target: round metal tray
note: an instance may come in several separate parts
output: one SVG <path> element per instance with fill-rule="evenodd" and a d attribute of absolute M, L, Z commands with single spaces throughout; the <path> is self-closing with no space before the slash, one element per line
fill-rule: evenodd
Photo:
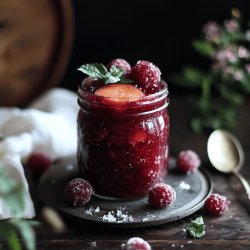
<path fill-rule="evenodd" d="M 95 196 L 92 197 L 91 201 L 83 206 L 77 207 L 71 206 L 64 201 L 63 194 L 64 188 L 67 182 L 76 177 L 80 176 L 75 158 L 69 158 L 61 160 L 53 165 L 43 176 L 40 182 L 39 189 L 40 197 L 42 201 L 78 221 L 93 223 L 106 226 L 120 228 L 128 228 L 145 227 L 163 224 L 181 219 L 195 212 L 203 206 L 206 199 L 212 192 L 212 183 L 209 177 L 201 167 L 198 171 L 188 174 L 181 174 L 175 167 L 175 160 L 170 158 L 169 167 L 169 174 L 167 178 L 167 183 L 173 186 L 176 192 L 176 200 L 171 206 L 161 209 L 156 209 L 149 206 L 146 197 L 137 200 L 127 201 L 108 200 Z"/>

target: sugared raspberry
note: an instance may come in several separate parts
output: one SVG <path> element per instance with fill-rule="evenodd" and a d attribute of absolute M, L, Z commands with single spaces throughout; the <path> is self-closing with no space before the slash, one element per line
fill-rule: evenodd
<path fill-rule="evenodd" d="M 121 247 L 121 249 L 128 250 L 151 250 L 151 247 L 149 243 L 141 238 L 137 237 L 133 237 L 128 240 L 126 244 L 122 244 Z"/>
<path fill-rule="evenodd" d="M 75 206 L 79 206 L 83 205 L 89 201 L 90 201 L 91 197 L 94 192 L 94 191 L 90 183 L 84 179 L 80 178 L 75 178 L 66 184 L 64 191 L 64 196 L 65 200 Z"/>
<path fill-rule="evenodd" d="M 37 174 L 39 175 L 46 171 L 52 164 L 52 161 L 47 154 L 38 152 L 33 152 L 28 158 L 26 163 L 28 168 L 35 174 Z"/>
<path fill-rule="evenodd" d="M 216 215 L 220 215 L 225 211 L 227 210 L 231 202 L 227 199 L 227 197 L 221 195 L 216 193 L 212 193 L 209 198 L 206 200 L 205 205 L 205 209 L 209 214 Z"/>
<path fill-rule="evenodd" d="M 177 166 L 180 171 L 184 173 L 187 173 L 195 171 L 200 165 L 201 163 L 200 156 L 199 158 L 198 154 L 191 150 L 186 150 L 180 152 L 177 158 Z"/>
<path fill-rule="evenodd" d="M 164 183 L 159 183 L 154 186 L 154 187 L 150 189 L 148 196 L 148 203 L 154 207 L 159 208 L 163 208 L 170 205 L 171 204 L 175 201 L 176 197 L 176 193 L 172 186 L 168 185 Z"/>
<path fill-rule="evenodd" d="M 133 81 L 138 84 L 138 86 L 142 88 L 142 89 L 146 89 L 150 87 L 157 87 L 157 84 L 160 82 L 161 78 L 161 72 L 159 68 L 152 63 L 148 61 L 139 61 L 132 67 L 131 71 L 131 75 L 130 76 Z"/>
<path fill-rule="evenodd" d="M 114 59 L 108 63 L 107 68 L 110 69 L 112 65 L 114 65 L 118 68 L 124 69 L 125 72 L 123 73 L 129 73 L 131 71 L 131 67 L 129 63 L 126 60 L 118 58 L 116 59 Z"/>

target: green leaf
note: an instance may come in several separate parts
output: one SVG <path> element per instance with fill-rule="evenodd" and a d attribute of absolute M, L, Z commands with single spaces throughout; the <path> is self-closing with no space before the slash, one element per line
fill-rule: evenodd
<path fill-rule="evenodd" d="M 203 81 L 204 76 L 202 72 L 198 69 L 194 67 L 189 66 L 184 68 L 183 73 L 184 77 L 190 82 L 188 83 L 192 83 L 193 88 L 195 86 L 201 86 L 201 85 Z"/>
<path fill-rule="evenodd" d="M 106 76 L 108 72 L 106 68 L 103 64 L 98 63 L 95 63 L 91 64 L 86 64 L 81 66 L 78 70 L 94 78 L 98 79 L 102 79 Z"/>
<path fill-rule="evenodd" d="M 10 228 L 9 229 L 7 233 L 7 239 L 6 239 L 11 250 L 21 250 L 21 246 L 18 240 L 17 234 L 14 229 Z"/>
<path fill-rule="evenodd" d="M 0 221 L 0 234 L 4 237 L 8 244 L 10 250 L 21 250 L 21 246 L 18 240 L 17 234 L 14 228 L 10 225 L 8 220 L 4 220 L 6 221 Z"/>
<path fill-rule="evenodd" d="M 9 176 L 5 170 L 0 165 L 0 196 L 3 200 L 4 204 L 10 209 L 14 216 L 18 216 L 17 217 L 21 215 L 24 209 L 24 198 L 23 196 L 24 188 L 22 184 L 15 181 L 11 178 Z"/>
<path fill-rule="evenodd" d="M 120 77 L 124 74 L 124 70 L 120 68 L 118 68 L 114 65 L 112 65 L 110 69 L 110 74 L 114 77 Z"/>
<path fill-rule="evenodd" d="M 121 76 L 120 79 L 120 83 L 126 83 L 124 84 L 128 83 L 126 84 L 131 83 L 133 82 L 133 81 L 124 77 L 125 76 Z"/>
<path fill-rule="evenodd" d="M 204 78 L 205 77 L 204 73 L 200 70 L 196 68 L 191 66 L 188 66 L 183 69 L 182 74 L 174 74 L 170 75 L 170 80 L 177 84 L 177 85 L 188 88 L 197 88 L 201 86 Z"/>
<path fill-rule="evenodd" d="M 96 63 L 92 64 L 86 64 L 81 66 L 78 70 L 96 79 L 98 79 L 104 81 L 105 84 L 112 83 L 118 83 L 116 82 L 123 83 L 131 83 L 132 81 L 124 77 L 124 70 L 120 68 L 118 68 L 114 65 L 111 66 L 110 71 L 102 64 Z"/>
<path fill-rule="evenodd" d="M 241 105 L 243 103 L 244 99 L 243 95 L 242 95 L 234 90 L 232 89 L 227 88 L 227 87 L 222 84 L 221 83 L 221 87 L 220 89 L 222 97 L 223 97 L 233 104 L 239 106 L 237 105 Z"/>
<path fill-rule="evenodd" d="M 201 216 L 196 219 L 191 221 L 191 223 L 187 226 L 186 231 L 189 236 L 193 238 L 200 238 L 204 236 L 205 234 L 205 225 L 202 217 Z"/>
<path fill-rule="evenodd" d="M 28 250 L 34 250 L 36 249 L 35 244 L 35 233 L 32 226 L 37 226 L 41 223 L 35 221 L 31 221 L 19 219 L 11 219 L 10 222 L 14 227 L 16 227 L 20 234 L 24 240 L 25 245 Z"/>
<path fill-rule="evenodd" d="M 201 118 L 197 117 L 195 117 L 191 119 L 190 124 L 191 128 L 197 133 L 200 134 L 203 130 L 203 126 Z"/>
<path fill-rule="evenodd" d="M 215 51 L 214 46 L 213 48 L 212 44 L 207 41 L 203 40 L 194 40 L 192 43 L 193 48 L 197 51 L 204 56 L 212 57 Z"/>

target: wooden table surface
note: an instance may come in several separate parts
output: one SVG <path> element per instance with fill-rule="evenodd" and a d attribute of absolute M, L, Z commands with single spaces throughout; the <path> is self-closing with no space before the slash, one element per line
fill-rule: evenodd
<path fill-rule="evenodd" d="M 229 210 L 221 216 L 209 216 L 202 209 L 190 216 L 175 222 L 153 227 L 136 229 L 112 229 L 97 227 L 92 227 L 88 225 L 69 223 L 66 231 L 62 233 L 55 233 L 50 229 L 42 227 L 37 230 L 37 250 L 72 250 L 95 249 L 120 249 L 120 245 L 125 242 L 131 237 L 140 237 L 148 241 L 151 245 L 153 250 L 162 249 L 192 249 L 196 250 L 217 249 L 250 249 L 250 204 L 240 183 L 234 176 L 228 175 L 223 175 L 212 169 L 208 162 L 206 151 L 206 145 L 208 134 L 196 135 L 187 126 L 189 109 L 184 95 L 172 96 L 170 107 L 169 106 L 171 121 L 170 146 L 170 152 L 172 156 L 176 156 L 180 150 L 187 149 L 192 149 L 199 153 L 203 162 L 202 167 L 206 168 L 211 175 L 214 186 L 214 191 L 226 196 L 232 201 Z M 250 141 L 249 143 L 250 135 L 250 101 L 245 105 L 244 112 L 239 122 L 239 126 L 233 131 L 242 143 L 246 155 L 246 159 L 244 167 L 241 172 L 250 182 Z M 206 235 L 201 239 L 192 239 L 188 237 L 183 229 L 190 223 L 191 219 L 194 219 L 202 215 L 206 225 Z"/>

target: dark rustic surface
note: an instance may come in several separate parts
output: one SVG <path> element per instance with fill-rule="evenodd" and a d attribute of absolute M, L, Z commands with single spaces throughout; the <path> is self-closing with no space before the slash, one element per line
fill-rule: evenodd
<path fill-rule="evenodd" d="M 99 227 L 92 227 L 86 224 L 77 225 L 76 222 L 67 222 L 68 228 L 64 233 L 55 233 L 45 227 L 41 227 L 37 232 L 37 250 L 69 250 L 98 249 L 120 249 L 120 245 L 128 240 L 128 238 L 136 236 L 141 237 L 148 241 L 151 245 L 153 250 L 164 249 L 191 249 L 195 250 L 218 249 L 250 249 L 250 204 L 240 183 L 235 177 L 228 175 L 221 175 L 210 167 L 207 161 L 206 150 L 206 145 L 208 134 L 198 135 L 190 131 L 187 124 L 188 106 L 184 96 L 172 96 L 170 108 L 171 124 L 171 134 L 170 141 L 171 155 L 175 156 L 180 150 L 189 148 L 195 150 L 201 155 L 204 165 L 210 173 L 215 186 L 213 190 L 227 196 L 232 202 L 228 211 L 221 216 L 209 216 L 202 209 L 187 218 L 174 222 L 159 226 L 141 229 L 110 229 Z M 250 182 L 250 145 L 249 141 L 250 135 L 250 120 L 249 116 L 250 106 L 250 102 L 248 102 L 244 109 L 245 114 L 242 115 L 238 128 L 233 131 L 242 143 L 246 156 L 246 162 L 241 172 Z M 189 223 L 191 219 L 194 219 L 202 214 L 206 226 L 206 235 L 201 239 L 190 239 L 183 230 Z M 97 244 L 93 248 L 93 242 Z"/>

